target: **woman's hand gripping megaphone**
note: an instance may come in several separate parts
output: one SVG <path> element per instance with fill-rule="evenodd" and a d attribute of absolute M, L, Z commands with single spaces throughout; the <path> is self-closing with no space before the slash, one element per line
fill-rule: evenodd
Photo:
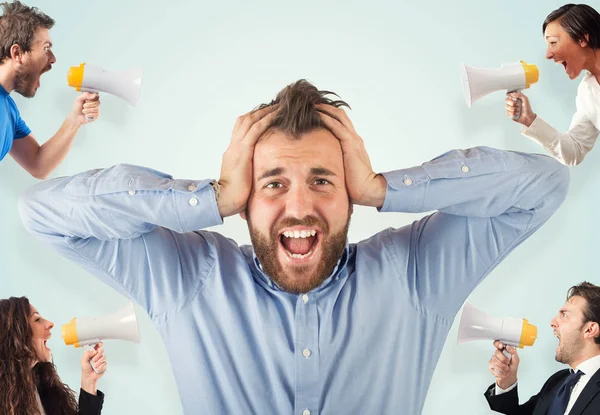
<path fill-rule="evenodd" d="M 520 123 L 528 128 L 535 119 L 536 115 L 532 109 L 528 97 L 519 90 L 514 91 L 507 92 L 507 96 L 505 103 L 506 114 L 511 117 L 516 122 Z"/>
<path fill-rule="evenodd" d="M 91 378 L 91 380 L 97 380 L 103 375 L 106 370 L 107 364 L 104 352 L 103 343 L 101 342 L 91 345 L 84 345 L 85 354 L 82 357 L 81 365 L 82 363 L 82 377 Z"/>

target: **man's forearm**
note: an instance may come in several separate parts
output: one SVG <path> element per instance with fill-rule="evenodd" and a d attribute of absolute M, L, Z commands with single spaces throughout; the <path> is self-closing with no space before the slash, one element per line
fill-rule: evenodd
<path fill-rule="evenodd" d="M 481 217 L 495 217 L 512 210 L 516 212 L 534 211 L 539 212 L 554 212 L 564 199 L 568 188 L 569 173 L 567 168 L 548 156 L 503 151 L 485 147 L 480 147 L 466 150 L 454 150 L 420 166 L 383 174 L 388 182 L 386 197 L 381 211 L 412 212 L 425 212 L 437 210 L 454 215 Z M 550 214 L 541 214 L 547 218 Z"/>
<path fill-rule="evenodd" d="M 24 225 L 32 232 L 48 236 L 86 238 L 91 237 L 101 240 L 128 239 L 149 232 L 158 226 L 164 227 L 180 233 L 196 230 L 222 223 L 210 181 L 175 180 L 170 176 L 151 169 L 128 165 L 119 165 L 105 169 L 93 170 L 73 176 L 54 179 L 37 184 L 24 193 L 20 200 L 20 212 Z"/>
<path fill-rule="evenodd" d="M 79 130 L 80 126 L 78 121 L 71 117 L 67 117 L 55 135 L 40 146 L 34 161 L 35 169 L 42 178 L 46 178 L 65 158 L 72 146 L 74 140 Z"/>

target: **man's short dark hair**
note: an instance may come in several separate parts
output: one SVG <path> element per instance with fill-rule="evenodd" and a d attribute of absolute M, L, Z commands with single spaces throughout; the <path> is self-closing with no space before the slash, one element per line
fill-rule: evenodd
<path fill-rule="evenodd" d="M 590 321 L 595 322 L 600 325 L 600 287 L 588 282 L 583 282 L 570 288 L 567 295 L 567 301 L 574 296 L 579 296 L 585 299 L 587 303 L 584 312 L 584 324 Z M 595 344 L 600 344 L 600 335 L 595 338 Z"/>
<path fill-rule="evenodd" d="M 0 17 L 0 64 L 12 56 L 10 50 L 14 44 L 18 44 L 23 52 L 30 52 L 36 32 L 39 28 L 51 29 L 55 23 L 53 19 L 35 7 L 29 7 L 17 0 L 12 2 L 5 2 L 0 4 L 4 13 Z"/>
<path fill-rule="evenodd" d="M 301 79 L 283 88 L 269 104 L 262 104 L 257 108 L 260 109 L 277 104 L 278 106 L 277 112 L 270 128 L 281 132 L 293 138 L 298 138 L 302 135 L 321 128 L 326 128 L 320 117 L 315 105 L 320 104 L 326 104 L 338 107 L 345 106 L 351 108 L 346 102 L 339 100 L 333 100 L 327 97 L 329 95 L 334 95 L 339 98 L 338 95 L 332 92 L 319 90 L 313 85 L 305 79 Z"/>

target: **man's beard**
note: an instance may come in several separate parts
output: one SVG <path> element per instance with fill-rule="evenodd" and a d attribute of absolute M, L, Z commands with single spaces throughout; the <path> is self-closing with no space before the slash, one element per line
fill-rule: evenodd
<path fill-rule="evenodd" d="M 569 364 L 575 360 L 577 356 L 581 351 L 583 347 L 582 339 L 578 336 L 583 326 L 576 332 L 571 332 L 563 341 L 563 337 L 561 335 L 559 350 L 558 349 L 555 356 L 555 360 L 560 363 Z"/>
<path fill-rule="evenodd" d="M 15 86 L 14 90 L 21 95 L 26 98 L 33 98 L 36 92 L 37 81 L 38 77 L 29 69 L 17 71 L 15 81 Z"/>
<path fill-rule="evenodd" d="M 273 227 L 270 237 L 267 237 L 254 228 L 250 215 L 247 216 L 248 226 L 253 247 L 263 270 L 279 287 L 288 292 L 297 294 L 308 292 L 317 287 L 330 276 L 341 257 L 345 249 L 350 221 L 350 211 L 347 221 L 343 229 L 338 233 L 329 235 L 328 225 L 313 216 L 308 216 L 303 219 L 288 218 L 283 220 L 277 227 Z M 278 260 L 277 253 L 279 249 L 279 229 L 292 226 L 319 226 L 324 234 L 328 234 L 327 238 L 320 241 L 322 253 L 321 259 L 312 275 L 308 273 L 308 266 L 294 267 L 292 271 L 286 273 Z"/>

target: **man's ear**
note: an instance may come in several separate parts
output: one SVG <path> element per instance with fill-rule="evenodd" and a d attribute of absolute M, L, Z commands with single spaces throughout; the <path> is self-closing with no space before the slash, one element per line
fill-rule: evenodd
<path fill-rule="evenodd" d="M 598 323 L 596 322 L 588 322 L 589 324 L 587 328 L 585 329 L 585 333 L 588 334 L 593 338 L 595 338 L 600 337 L 600 327 Z"/>
<path fill-rule="evenodd" d="M 24 54 L 21 48 L 18 44 L 13 44 L 10 49 L 10 53 L 11 59 L 15 60 L 18 63 L 22 63 L 23 56 Z"/>
<path fill-rule="evenodd" d="M 589 34 L 585 34 L 584 36 L 585 40 L 580 40 L 579 43 L 581 47 L 585 47 L 588 46 L 589 42 Z"/>

